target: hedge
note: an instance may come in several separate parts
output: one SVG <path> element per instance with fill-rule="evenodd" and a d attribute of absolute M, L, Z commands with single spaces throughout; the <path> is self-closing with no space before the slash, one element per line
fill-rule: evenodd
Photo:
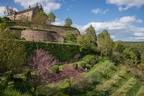
<path fill-rule="evenodd" d="M 18 42 L 22 44 L 24 44 L 25 48 L 25 51 L 27 55 L 29 55 L 36 49 L 42 49 L 49 52 L 51 54 L 57 59 L 61 62 L 63 62 L 71 60 L 76 54 L 80 54 L 79 46 L 77 45 L 72 44 L 58 43 L 52 43 L 44 42 L 32 41 L 20 40 L 16 40 L 16 42 Z"/>

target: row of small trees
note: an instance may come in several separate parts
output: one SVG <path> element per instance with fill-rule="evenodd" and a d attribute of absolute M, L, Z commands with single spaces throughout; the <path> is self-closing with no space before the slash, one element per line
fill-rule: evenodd
<path fill-rule="evenodd" d="M 32 21 L 31 19 L 30 21 L 28 17 L 23 15 L 23 17 L 22 15 L 18 21 L 17 20 L 18 25 L 27 26 L 31 26 L 31 24 L 37 27 L 37 28 L 42 27 L 44 27 L 42 28 L 49 26 L 47 25 L 51 25 L 54 21 L 55 23 L 56 18 L 55 14 L 51 12 L 47 15 L 45 12 L 39 12 L 33 19 L 32 17 Z M 65 21 L 65 25 L 63 26 L 70 27 L 71 27 L 72 23 L 72 20 L 70 18 L 66 18 Z"/>
<path fill-rule="evenodd" d="M 117 65 L 118 62 L 125 63 L 127 65 L 131 66 L 135 66 L 140 63 L 141 59 L 141 57 L 139 51 L 135 48 L 129 47 L 125 47 L 123 42 L 122 41 L 118 41 L 114 42 L 110 36 L 110 35 L 107 30 L 103 30 L 100 34 L 96 35 L 96 30 L 95 32 L 94 26 L 93 28 L 91 24 L 90 27 L 85 30 L 86 34 L 78 36 L 77 39 L 78 44 L 80 44 L 81 48 L 81 52 L 85 54 L 82 55 L 91 54 L 98 54 L 102 57 L 106 56 L 110 58 L 114 63 L 115 61 Z"/>

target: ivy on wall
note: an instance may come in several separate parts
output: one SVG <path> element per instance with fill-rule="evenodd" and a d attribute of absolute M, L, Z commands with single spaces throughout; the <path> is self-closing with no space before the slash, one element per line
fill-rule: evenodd
<path fill-rule="evenodd" d="M 77 45 L 72 44 L 56 43 L 41 42 L 33 41 L 17 40 L 15 41 L 23 44 L 24 44 L 25 48 L 25 53 L 26 51 L 27 55 L 29 55 L 36 49 L 42 49 L 49 52 L 51 54 L 57 59 L 61 62 L 67 61 L 71 60 L 74 56 L 80 53 L 79 48 L 79 46 Z"/>

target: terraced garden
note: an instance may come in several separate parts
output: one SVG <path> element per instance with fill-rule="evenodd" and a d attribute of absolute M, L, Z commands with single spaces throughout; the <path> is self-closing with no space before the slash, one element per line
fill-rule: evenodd
<path fill-rule="evenodd" d="M 111 61 L 106 60 L 106 61 L 101 62 L 96 65 L 90 70 L 87 72 L 86 73 L 87 78 L 90 74 L 97 74 L 100 80 L 99 79 L 99 83 L 92 92 L 95 93 L 96 96 L 144 96 L 144 85 L 139 79 L 135 77 L 129 72 L 129 70 L 128 72 L 126 67 L 122 65 L 118 66 L 113 65 L 113 64 L 109 62 Z M 94 94 L 92 95 L 94 96 Z"/>

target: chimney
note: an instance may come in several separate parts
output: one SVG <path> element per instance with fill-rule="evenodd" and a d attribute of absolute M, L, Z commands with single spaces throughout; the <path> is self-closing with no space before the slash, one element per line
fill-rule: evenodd
<path fill-rule="evenodd" d="M 36 7 L 38 7 L 38 3 L 36 3 Z"/>

